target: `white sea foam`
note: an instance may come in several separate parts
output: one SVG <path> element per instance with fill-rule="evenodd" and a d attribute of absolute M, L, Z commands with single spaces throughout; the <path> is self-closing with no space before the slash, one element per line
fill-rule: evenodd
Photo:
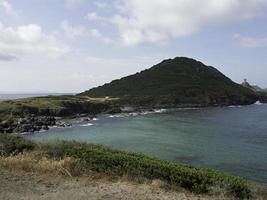
<path fill-rule="evenodd" d="M 243 106 L 240 105 L 232 105 L 227 107 L 231 108 L 239 108 Z"/>
<path fill-rule="evenodd" d="M 24 132 L 20 133 L 20 135 L 28 135 L 32 133 L 30 132 Z M 18 135 L 17 133 L 16 135 Z"/>
<path fill-rule="evenodd" d="M 254 103 L 256 104 L 254 105 L 262 105 L 264 104 L 259 101 L 258 101 Z"/>
<path fill-rule="evenodd" d="M 157 113 L 162 113 L 168 111 L 165 109 L 155 109 L 154 112 Z"/>
<path fill-rule="evenodd" d="M 123 114 L 118 114 L 108 116 L 111 118 L 122 118 L 131 116 L 129 113 L 125 114 L 127 113 Z"/>
<path fill-rule="evenodd" d="M 139 114 L 141 115 L 145 115 L 154 113 L 154 111 L 144 111 Z"/>
<path fill-rule="evenodd" d="M 168 111 L 165 109 L 153 109 L 155 110 L 149 111 L 135 112 L 127 113 L 123 113 L 111 115 L 108 117 L 113 118 L 117 118 L 132 117 L 138 116 L 140 115 L 144 115 L 156 113 L 162 113 Z"/>
<path fill-rule="evenodd" d="M 55 125 L 57 126 L 49 126 L 49 129 L 61 129 L 72 128 L 73 126 L 74 125 L 65 126 L 61 126 Z"/>
<path fill-rule="evenodd" d="M 83 124 L 80 126 L 86 127 L 93 126 L 95 124 L 89 123 L 85 124 Z"/>

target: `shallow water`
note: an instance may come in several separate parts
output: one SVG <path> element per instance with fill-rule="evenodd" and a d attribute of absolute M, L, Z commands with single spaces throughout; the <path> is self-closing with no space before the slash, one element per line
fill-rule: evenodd
<path fill-rule="evenodd" d="M 58 139 L 83 141 L 108 145 L 114 148 L 142 153 L 181 163 L 191 164 L 195 166 L 207 167 L 224 171 L 233 174 L 267 183 L 267 104 L 262 105 L 256 105 L 237 107 L 176 110 L 169 110 L 165 112 L 151 113 L 144 115 L 118 116 L 114 117 L 106 116 L 100 116 L 98 120 L 81 124 L 76 124 L 71 128 L 62 129 L 58 128 L 54 128 L 46 132 L 26 136 L 36 141 L 46 141 Z"/>

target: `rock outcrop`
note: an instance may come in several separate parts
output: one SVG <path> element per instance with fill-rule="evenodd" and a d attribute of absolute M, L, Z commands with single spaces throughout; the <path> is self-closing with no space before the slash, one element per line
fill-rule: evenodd
<path fill-rule="evenodd" d="M 4 121 L 0 123 L 0 133 L 14 133 L 33 132 L 43 130 L 48 130 L 49 128 L 49 126 L 53 126 L 56 125 L 56 120 L 54 117 L 42 116 L 28 116 L 30 117 L 19 118 L 15 118 L 7 120 Z"/>

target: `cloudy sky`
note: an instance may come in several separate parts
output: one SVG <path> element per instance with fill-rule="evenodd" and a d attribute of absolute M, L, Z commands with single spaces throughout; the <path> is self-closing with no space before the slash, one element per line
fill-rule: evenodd
<path fill-rule="evenodd" d="M 246 77 L 250 82 L 267 88 L 267 0 L 129 0 L 0 0 L 0 91 L 28 92 L 35 91 L 79 92 L 123 76 L 134 73 L 158 63 L 163 59 L 184 56 L 195 58 L 205 63 L 216 67 L 236 82 L 240 82 Z"/>

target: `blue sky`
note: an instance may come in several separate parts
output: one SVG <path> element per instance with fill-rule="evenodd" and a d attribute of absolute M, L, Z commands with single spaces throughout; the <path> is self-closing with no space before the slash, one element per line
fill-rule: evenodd
<path fill-rule="evenodd" d="M 251 83 L 267 88 L 267 0 L 205 0 L 199 1 L 191 0 L 46 0 L 0 0 L 0 91 L 26 92 L 38 91 L 79 92 L 129 74 L 148 68 L 164 59 L 180 56 L 185 56 L 194 58 L 217 68 L 236 82 L 241 82 L 245 77 Z"/>

